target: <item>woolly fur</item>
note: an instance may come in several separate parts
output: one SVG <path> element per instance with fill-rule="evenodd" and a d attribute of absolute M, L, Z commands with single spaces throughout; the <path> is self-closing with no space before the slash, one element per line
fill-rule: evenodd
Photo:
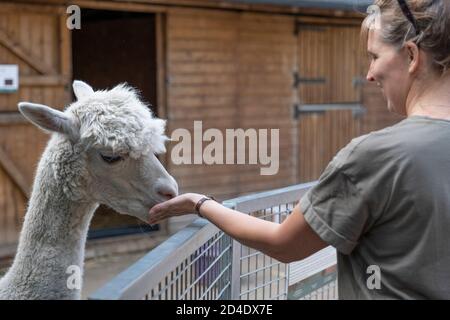
<path fill-rule="evenodd" d="M 121 84 L 108 91 L 85 92 L 63 112 L 71 119 L 73 130 L 72 134 L 53 133 L 43 154 L 39 164 L 14 263 L 8 272 L 0 281 L 0 299 L 73 299 L 80 298 L 80 290 L 69 290 L 66 285 L 67 277 L 66 268 L 72 264 L 83 268 L 85 240 L 90 221 L 98 203 L 93 202 L 86 190 L 91 182 L 86 166 L 87 157 L 85 151 L 92 147 L 110 150 L 115 153 L 128 155 L 136 159 L 146 152 L 160 153 L 165 152 L 164 120 L 154 118 L 148 107 L 140 101 L 137 92 L 125 84 Z"/>

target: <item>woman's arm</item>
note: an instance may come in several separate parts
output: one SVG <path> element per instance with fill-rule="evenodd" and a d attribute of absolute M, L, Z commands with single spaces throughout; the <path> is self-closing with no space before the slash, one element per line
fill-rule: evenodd
<path fill-rule="evenodd" d="M 203 217 L 207 219 L 230 236 L 245 245 L 258 250 L 282 262 L 290 262 L 303 259 L 327 246 L 325 242 L 313 231 L 305 220 L 297 205 L 289 217 L 281 224 L 260 219 L 225 207 L 215 201 L 205 201 L 199 210 Z M 194 212 L 195 205 L 202 197 L 202 195 L 196 194 L 185 194 L 157 205 L 150 210 L 150 214 L 149 223 L 155 223 L 171 216 L 175 216 Z"/>

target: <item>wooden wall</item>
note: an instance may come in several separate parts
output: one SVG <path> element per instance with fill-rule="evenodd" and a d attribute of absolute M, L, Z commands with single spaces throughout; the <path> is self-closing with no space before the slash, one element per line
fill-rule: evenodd
<path fill-rule="evenodd" d="M 355 80 L 364 76 L 363 64 L 359 47 L 359 21 L 327 23 L 319 20 L 307 23 L 300 23 L 297 28 L 298 32 L 298 71 L 299 78 L 304 79 L 299 82 L 297 91 L 299 105 L 312 104 L 340 104 L 361 103 L 361 86 L 355 86 Z M 361 117 L 357 116 L 350 110 L 341 109 L 335 110 L 331 109 L 317 112 L 303 113 L 298 116 L 298 142 L 297 146 L 298 156 L 298 180 L 302 182 L 312 181 L 317 179 L 337 152 L 353 138 L 361 134 Z"/>
<path fill-rule="evenodd" d="M 260 176 L 261 165 L 174 165 L 170 160 L 172 144 L 168 146 L 167 167 L 179 183 L 181 192 L 189 191 L 212 194 L 222 199 L 248 193 L 290 185 L 300 181 L 315 180 L 335 152 L 353 137 L 394 123 L 400 119 L 389 114 L 377 89 L 369 85 L 354 89 L 349 83 L 356 74 L 364 75 L 364 70 L 359 70 L 357 58 L 357 27 L 329 27 L 327 18 L 320 19 L 319 23 L 324 32 L 296 30 L 296 17 L 288 15 L 230 10 L 171 7 L 158 6 L 158 12 L 165 12 L 164 25 L 156 27 L 164 32 L 157 51 L 161 63 L 158 67 L 158 101 L 165 103 L 159 110 L 161 115 L 168 119 L 168 134 L 178 128 L 193 129 L 193 120 L 203 120 L 203 131 L 209 128 L 224 130 L 228 128 L 280 129 L 280 165 L 278 173 L 272 176 Z M 17 102 L 27 100 L 38 102 L 61 108 L 70 100 L 70 84 L 72 77 L 70 33 L 65 26 L 65 7 L 20 5 L 11 3 L 7 5 L 0 4 L 0 64 L 18 64 L 20 69 L 20 89 L 18 93 L 0 94 L 0 249 L 6 245 L 13 245 L 17 239 L 37 161 L 48 137 L 24 121 L 17 111 Z M 293 118 L 293 104 L 342 102 L 347 100 L 362 101 L 368 112 L 358 120 L 348 111 L 336 111 Z M 296 71 L 303 77 L 327 77 L 327 83 L 294 86 L 294 75 Z M 151 6 L 122 4 L 121 10 L 137 9 L 151 13 Z M 91 8 L 113 6 L 113 2 L 84 1 Z M 318 24 L 317 18 L 310 18 L 306 24 Z"/>
<path fill-rule="evenodd" d="M 242 194 L 264 190 L 317 179 L 333 156 L 354 137 L 366 132 L 379 129 L 397 121 L 384 107 L 378 91 L 368 91 L 369 86 L 357 85 L 365 75 L 364 62 L 361 56 L 359 41 L 359 20 L 319 19 L 299 19 L 283 15 L 212 10 L 173 9 L 167 12 L 167 116 L 169 120 L 169 132 L 178 128 L 186 128 L 192 131 L 194 120 L 203 120 L 203 129 L 216 128 L 223 131 L 228 128 L 280 129 L 280 168 L 278 174 L 271 176 L 260 176 L 261 165 L 175 165 L 168 160 L 169 169 L 179 181 L 181 192 L 193 191 L 213 194 L 223 199 Z M 364 103 L 368 113 L 358 117 L 350 110 L 336 110 L 293 117 L 293 104 L 327 104 L 331 103 Z M 294 85 L 294 71 L 303 79 L 325 79 L 325 81 L 307 81 Z"/>
<path fill-rule="evenodd" d="M 237 103 L 237 66 L 235 62 L 237 55 L 236 49 L 238 38 L 238 14 L 226 12 L 216 11 L 205 13 L 193 10 L 172 10 L 167 17 L 167 71 L 166 78 L 168 133 L 177 128 L 186 128 L 193 134 L 193 120 L 203 120 L 203 130 L 210 128 L 226 129 L 234 127 L 238 116 Z M 193 164 L 176 166 L 169 160 L 168 164 L 169 170 L 178 181 L 181 190 L 196 190 L 200 192 L 207 192 L 213 188 L 215 192 L 224 195 L 231 195 L 238 184 L 237 175 L 231 172 L 228 165 L 216 165 L 207 167 Z M 169 145 L 168 156 L 172 152 Z"/>
<path fill-rule="evenodd" d="M 238 82 L 239 89 L 238 96 L 239 121 L 237 127 L 261 129 L 279 129 L 279 170 L 277 174 L 264 176 L 259 173 L 262 165 L 242 166 L 239 170 L 239 193 L 247 193 L 290 185 L 295 183 L 295 121 L 292 116 L 292 109 L 295 93 L 293 89 L 293 72 L 296 62 L 296 37 L 294 33 L 294 18 L 285 16 L 245 13 L 240 16 L 240 32 L 238 61 L 239 65 Z"/>
<path fill-rule="evenodd" d="M 274 176 L 260 176 L 260 165 L 217 165 L 211 166 L 189 165 L 177 166 L 169 163 L 169 169 L 179 182 L 182 191 L 192 191 L 212 193 L 222 199 L 253 191 L 263 190 L 292 184 L 295 180 L 293 173 L 293 133 L 292 129 L 295 124 L 291 115 L 294 92 L 292 88 L 292 72 L 295 62 L 296 39 L 294 33 L 294 19 L 284 16 L 204 10 L 170 10 L 167 19 L 167 31 L 168 83 L 167 88 L 169 132 L 177 128 L 186 128 L 192 130 L 194 120 L 203 120 L 203 129 L 216 128 L 224 132 L 228 128 L 280 129 L 280 166 L 278 174 Z"/>
<path fill-rule="evenodd" d="M 60 11 L 56 9 L 39 10 L 40 7 L 20 6 L 0 5 L 0 64 L 17 64 L 19 68 L 20 90 L 15 93 L 0 93 L 0 249 L 16 243 L 24 214 L 28 195 L 34 175 L 37 162 L 49 136 L 32 125 L 27 123 L 17 110 L 17 102 L 22 101 L 33 101 L 60 108 L 67 102 L 68 94 L 67 88 L 70 72 L 69 56 L 70 52 L 70 41 L 67 30 Z"/>

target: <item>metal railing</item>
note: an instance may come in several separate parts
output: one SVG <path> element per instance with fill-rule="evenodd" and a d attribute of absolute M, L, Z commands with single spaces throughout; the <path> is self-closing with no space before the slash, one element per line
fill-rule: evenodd
<path fill-rule="evenodd" d="M 329 247 L 302 261 L 288 264 L 284 264 L 257 251 L 247 247 L 232 239 L 206 220 L 197 218 L 192 224 L 178 232 L 113 279 L 89 297 L 91 299 L 195 299 L 337 299 L 336 257 L 334 248 Z M 280 223 L 290 214 L 301 197 L 315 183 L 308 183 L 241 197 L 223 202 L 224 206 L 267 220 Z"/>

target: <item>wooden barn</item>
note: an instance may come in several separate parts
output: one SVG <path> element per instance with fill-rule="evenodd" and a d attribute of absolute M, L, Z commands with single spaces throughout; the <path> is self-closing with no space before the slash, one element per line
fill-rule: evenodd
<path fill-rule="evenodd" d="M 383 99 L 375 86 L 364 81 L 368 62 L 360 50 L 359 29 L 365 8 L 372 1 L 340 0 L 228 0 L 45 0 L 7 0 L 0 3 L 0 257 L 14 252 L 37 162 L 49 136 L 25 121 L 17 111 L 17 102 L 25 100 L 62 108 L 72 101 L 71 82 L 75 79 L 84 80 L 97 89 L 110 88 L 119 82 L 126 82 L 138 88 L 157 116 L 168 120 L 168 136 L 177 128 L 193 129 L 195 120 L 202 121 L 203 129 L 279 129 L 279 171 L 273 175 L 260 175 L 261 164 L 241 165 L 174 164 L 170 157 L 174 143 L 169 143 L 167 155 L 161 160 L 178 182 L 182 193 L 189 191 L 212 194 L 221 199 L 316 179 L 335 153 L 353 137 L 387 126 L 400 119 L 387 112 Z M 112 213 L 101 207 L 92 224 L 91 238 L 116 235 L 143 229 L 135 220 Z M 81 29 L 69 29 L 67 23 L 74 13 L 68 4 L 81 8 Z M 166 232 L 171 229 L 166 225 L 159 232 Z"/>

